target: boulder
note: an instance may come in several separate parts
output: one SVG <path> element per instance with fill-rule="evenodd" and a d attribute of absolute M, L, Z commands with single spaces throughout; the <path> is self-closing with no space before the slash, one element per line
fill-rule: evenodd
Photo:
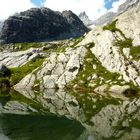
<path fill-rule="evenodd" d="M 1 64 L 0 65 L 0 77 L 6 77 L 11 75 L 11 72 L 10 71 L 5 65 Z"/>
<path fill-rule="evenodd" d="M 123 94 L 126 90 L 130 90 L 130 86 L 128 85 L 122 86 L 118 85 L 114 85 L 110 87 L 109 92 L 118 93 Z"/>

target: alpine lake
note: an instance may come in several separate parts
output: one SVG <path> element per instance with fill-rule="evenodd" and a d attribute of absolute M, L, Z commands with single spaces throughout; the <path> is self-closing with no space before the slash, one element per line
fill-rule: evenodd
<path fill-rule="evenodd" d="M 0 140 L 140 140 L 140 99 L 138 96 L 132 97 L 127 97 L 123 95 L 118 95 L 106 93 L 99 94 L 87 91 L 83 92 L 77 91 L 69 91 L 49 89 L 43 91 L 19 89 L 19 91 L 9 90 L 4 91 L 0 91 Z"/>

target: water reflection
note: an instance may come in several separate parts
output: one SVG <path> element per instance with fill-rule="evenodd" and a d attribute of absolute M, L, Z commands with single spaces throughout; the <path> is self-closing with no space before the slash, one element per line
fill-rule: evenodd
<path fill-rule="evenodd" d="M 54 116 L 37 116 L 39 115 L 34 116 L 26 115 L 27 116 L 19 115 L 5 115 L 0 117 L 0 140 L 43 140 L 74 140 L 78 139 L 83 131 L 84 128 L 78 123 L 74 121 L 69 120 L 65 118 L 61 118 Z"/>
<path fill-rule="evenodd" d="M 93 93 L 71 92 L 65 92 L 64 90 L 60 90 L 56 91 L 52 89 L 43 91 L 36 91 L 19 89 L 20 93 L 13 91 L 10 92 L 9 96 L 1 97 L 0 100 L 1 103 L 0 108 L 0 112 L 4 114 L 8 113 L 19 114 L 32 114 L 35 116 L 27 116 L 20 116 L 18 120 L 18 124 L 26 124 L 26 122 L 20 120 L 27 120 L 28 124 L 27 128 L 31 128 L 29 127 L 33 125 L 31 120 L 35 120 L 33 126 L 36 127 L 35 133 L 37 132 L 42 133 L 42 129 L 39 129 L 38 122 L 44 129 L 44 134 L 40 134 L 45 136 L 45 130 L 49 130 L 49 133 L 57 136 L 59 134 L 60 139 L 65 140 L 69 140 L 69 136 L 73 140 L 131 140 L 139 140 L 140 136 L 140 98 L 114 98 L 109 96 L 105 96 L 99 95 Z M 3 125 L 0 126 L 2 130 L 5 130 L 3 126 L 7 126 L 7 129 L 11 129 L 10 120 L 6 125 L 6 121 L 1 120 Z M 48 114 L 52 114 L 55 115 L 56 122 L 51 119 L 48 121 Z M 28 133 L 29 129 L 19 130 L 24 133 L 23 138 Z M 5 115 L 14 121 L 17 116 L 13 116 Z M 47 115 L 44 119 L 43 119 L 36 114 Z M 19 139 L 17 135 L 14 135 L 15 139 Z M 50 123 L 49 128 L 45 121 Z M 58 132 L 55 134 L 51 128 Z M 65 129 L 72 130 L 67 132 L 64 131 Z M 50 140 L 57 140 L 57 137 L 54 138 Z M 63 135 L 67 133 L 68 138 Z M 58 131 L 63 130 L 64 134 Z M 33 139 L 29 135 L 28 138 Z M 40 140 L 43 139 L 44 137 L 38 139 Z M 64 117 L 66 119 L 59 119 Z M 76 121 L 74 124 L 72 120 Z M 36 134 L 33 138 L 37 137 Z M 17 123 L 15 120 L 15 126 Z M 30 133 L 30 135 L 34 135 L 34 134 Z M 68 121 L 69 123 L 64 124 Z M 58 125 L 56 125 L 58 120 Z M 48 137 L 46 140 L 50 139 Z M 7 133 L 5 133 L 7 137 Z"/>

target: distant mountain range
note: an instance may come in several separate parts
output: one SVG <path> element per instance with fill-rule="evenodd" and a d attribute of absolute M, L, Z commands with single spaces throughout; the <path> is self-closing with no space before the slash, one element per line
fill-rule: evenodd
<path fill-rule="evenodd" d="M 104 25 L 109 23 L 119 15 L 130 9 L 136 5 L 139 1 L 140 0 L 127 0 L 126 2 L 119 6 L 117 13 L 111 12 L 109 12 L 102 16 L 96 20 L 95 21 L 91 21 L 88 17 L 85 12 L 81 12 L 79 15 L 79 17 L 87 27 L 91 27 L 91 25 L 96 25 L 94 26 L 100 25 Z"/>

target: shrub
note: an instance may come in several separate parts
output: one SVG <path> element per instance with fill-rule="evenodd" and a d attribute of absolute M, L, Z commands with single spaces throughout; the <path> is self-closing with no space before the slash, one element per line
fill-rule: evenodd
<path fill-rule="evenodd" d="M 0 78 L 0 88 L 6 87 L 10 87 L 10 83 L 8 79 L 6 78 Z"/>

